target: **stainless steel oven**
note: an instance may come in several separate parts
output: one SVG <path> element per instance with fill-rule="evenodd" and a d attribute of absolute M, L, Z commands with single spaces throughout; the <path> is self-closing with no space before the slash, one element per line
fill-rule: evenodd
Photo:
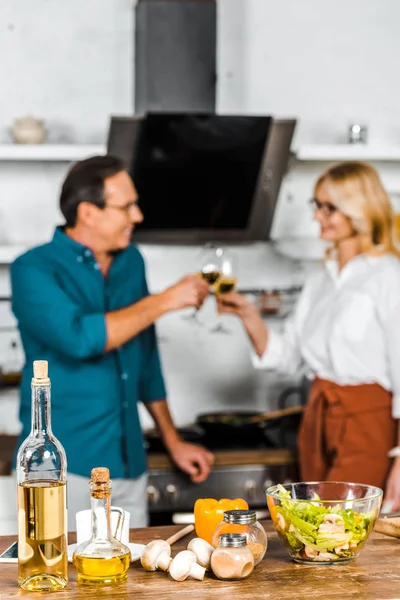
<path fill-rule="evenodd" d="M 215 451 L 216 463 L 211 473 L 206 481 L 200 484 L 194 484 L 187 475 L 174 468 L 165 454 L 155 454 L 149 456 L 149 479 L 147 491 L 149 504 L 150 522 L 154 524 L 165 524 L 174 522 L 174 515 L 181 513 L 192 515 L 195 501 L 202 497 L 220 498 L 224 497 L 233 498 L 241 497 L 245 499 L 252 508 L 266 510 L 266 488 L 275 483 L 285 483 L 297 480 L 297 460 L 295 451 L 284 449 L 252 449 Z"/>

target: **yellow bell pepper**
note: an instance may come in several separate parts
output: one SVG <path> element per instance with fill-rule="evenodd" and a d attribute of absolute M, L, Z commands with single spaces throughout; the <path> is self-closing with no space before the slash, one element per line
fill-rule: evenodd
<path fill-rule="evenodd" d="M 205 540 L 211 544 L 214 531 L 223 520 L 224 512 L 229 510 L 248 509 L 248 505 L 246 501 L 240 498 L 232 499 L 228 499 L 224 498 L 219 500 L 208 498 L 197 499 L 194 506 L 195 529 L 197 536 Z"/>

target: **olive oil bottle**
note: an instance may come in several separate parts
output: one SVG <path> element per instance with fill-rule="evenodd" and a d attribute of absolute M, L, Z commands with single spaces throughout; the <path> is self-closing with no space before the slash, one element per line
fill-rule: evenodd
<path fill-rule="evenodd" d="M 90 482 L 92 519 L 92 538 L 78 545 L 73 555 L 73 563 L 77 571 L 77 582 L 86 585 L 112 585 L 124 582 L 127 578 L 127 572 L 131 561 L 130 549 L 112 535 L 110 523 L 111 491 L 112 488 L 109 469 L 102 467 L 92 469 Z"/>
<path fill-rule="evenodd" d="M 18 582 L 21 588 L 28 591 L 57 591 L 63 589 L 68 581 L 67 529 L 66 500 L 66 474 L 67 466 L 65 452 L 61 444 L 54 436 L 51 429 L 50 386 L 47 361 L 35 361 L 33 366 L 34 374 L 32 381 L 32 425 L 30 434 L 20 446 L 17 456 L 17 474 L 18 488 L 17 492 L 18 514 Z"/>

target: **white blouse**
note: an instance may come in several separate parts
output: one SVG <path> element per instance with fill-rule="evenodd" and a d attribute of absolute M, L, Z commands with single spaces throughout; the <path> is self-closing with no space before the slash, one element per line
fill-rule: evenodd
<path fill-rule="evenodd" d="M 252 361 L 255 368 L 273 369 L 283 373 L 294 374 L 304 363 L 308 370 L 309 377 L 318 376 L 341 385 L 353 385 L 365 383 L 377 383 L 393 393 L 393 416 L 400 419 L 400 260 L 393 255 L 386 254 L 379 257 L 360 255 L 348 262 L 339 273 L 336 261 L 326 261 L 325 267 L 312 276 L 303 289 L 293 314 L 285 322 L 283 334 L 279 334 L 270 330 L 267 348 L 262 358 L 252 353 Z"/>

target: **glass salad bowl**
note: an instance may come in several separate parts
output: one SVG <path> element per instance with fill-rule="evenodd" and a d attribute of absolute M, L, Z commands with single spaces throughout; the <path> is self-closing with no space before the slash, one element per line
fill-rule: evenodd
<path fill-rule="evenodd" d="M 275 529 L 292 559 L 300 563 L 326 565 L 347 563 L 357 557 L 364 546 L 379 514 L 383 493 L 380 488 L 356 483 L 334 482 L 301 482 L 285 485 L 274 485 L 266 490 L 268 506 Z"/>

